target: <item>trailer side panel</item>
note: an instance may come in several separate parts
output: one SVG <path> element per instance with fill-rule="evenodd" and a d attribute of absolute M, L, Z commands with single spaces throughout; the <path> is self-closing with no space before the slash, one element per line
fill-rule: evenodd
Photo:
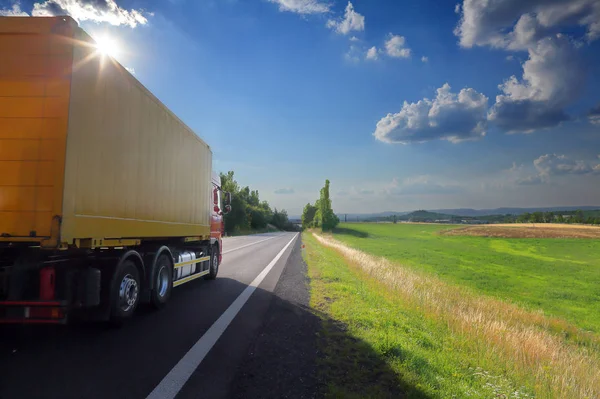
<path fill-rule="evenodd" d="M 99 53 L 93 44 L 93 40 L 81 29 L 76 30 L 68 133 L 61 241 L 71 244 L 75 239 L 108 238 L 210 237 L 210 207 L 212 152 L 208 146 L 132 76 L 125 68 L 110 58 Z"/>

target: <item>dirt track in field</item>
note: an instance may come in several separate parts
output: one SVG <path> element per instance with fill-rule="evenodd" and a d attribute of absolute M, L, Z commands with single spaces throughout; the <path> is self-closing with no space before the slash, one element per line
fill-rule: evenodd
<path fill-rule="evenodd" d="M 440 232 L 444 235 L 461 236 L 477 236 L 488 237 L 511 238 L 569 238 L 600 239 L 600 227 L 584 225 L 548 224 L 498 224 L 496 225 L 469 226 Z"/>

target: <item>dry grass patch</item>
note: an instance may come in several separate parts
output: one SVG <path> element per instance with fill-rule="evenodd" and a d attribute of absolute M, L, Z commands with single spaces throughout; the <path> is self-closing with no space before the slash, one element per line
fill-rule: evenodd
<path fill-rule="evenodd" d="M 486 225 L 462 227 L 455 229 L 443 231 L 439 234 L 457 236 L 476 236 L 506 238 L 578 238 L 589 239 L 600 238 L 600 227 L 596 226 L 560 224 L 497 224 L 495 225 Z"/>
<path fill-rule="evenodd" d="M 441 320 L 456 334 L 469 337 L 476 349 L 473 354 L 474 358 L 485 359 L 498 357 L 525 380 L 533 381 L 537 397 L 549 398 L 600 398 L 600 339 L 593 334 L 584 332 L 562 320 L 549 318 L 540 313 L 528 311 L 511 304 L 473 293 L 466 289 L 443 282 L 434 277 L 403 267 L 384 258 L 372 256 L 343 244 L 329 236 L 314 235 L 320 243 L 336 250 L 349 261 L 402 297 L 407 303 L 423 312 L 426 316 Z"/>

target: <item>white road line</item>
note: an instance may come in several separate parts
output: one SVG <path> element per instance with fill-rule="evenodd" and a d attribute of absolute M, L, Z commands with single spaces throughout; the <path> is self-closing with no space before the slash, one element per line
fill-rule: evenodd
<path fill-rule="evenodd" d="M 282 237 L 282 235 L 276 235 L 278 236 L 273 236 L 263 240 L 255 242 L 245 245 L 229 250 L 225 251 L 223 251 L 223 255 L 230 253 L 234 251 L 248 247 L 254 245 L 279 237 Z"/>
<path fill-rule="evenodd" d="M 214 345 L 259 285 L 272 269 L 283 254 L 298 236 L 297 232 L 288 243 L 237 298 L 219 318 L 193 346 L 155 388 L 148 396 L 147 399 L 174 399 Z"/>

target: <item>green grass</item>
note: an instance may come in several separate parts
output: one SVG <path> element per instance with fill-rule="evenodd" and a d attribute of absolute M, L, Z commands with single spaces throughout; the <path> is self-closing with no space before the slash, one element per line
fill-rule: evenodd
<path fill-rule="evenodd" d="M 454 226 L 416 224 L 341 224 L 334 237 L 355 248 L 374 255 L 382 256 L 406 266 L 433 274 L 447 281 L 471 287 L 476 291 L 518 304 L 528 309 L 542 309 L 546 314 L 563 318 L 586 330 L 600 333 L 600 240 L 588 239 L 511 239 L 476 237 L 444 236 L 436 233 Z"/>
<path fill-rule="evenodd" d="M 319 244 L 310 233 L 303 233 L 303 241 L 306 245 L 305 257 L 311 279 L 311 305 L 324 319 L 319 348 L 322 354 L 319 366 L 320 378 L 327 383 L 326 397 L 339 398 L 393 398 L 397 397 L 420 398 L 521 398 L 532 397 L 532 389 L 516 381 L 510 368 L 492 358 L 476 364 L 473 355 L 474 351 L 482 351 L 482 344 L 451 333 L 445 324 L 424 316 L 422 312 L 406 304 L 359 269 L 349 266 L 338 253 Z"/>

